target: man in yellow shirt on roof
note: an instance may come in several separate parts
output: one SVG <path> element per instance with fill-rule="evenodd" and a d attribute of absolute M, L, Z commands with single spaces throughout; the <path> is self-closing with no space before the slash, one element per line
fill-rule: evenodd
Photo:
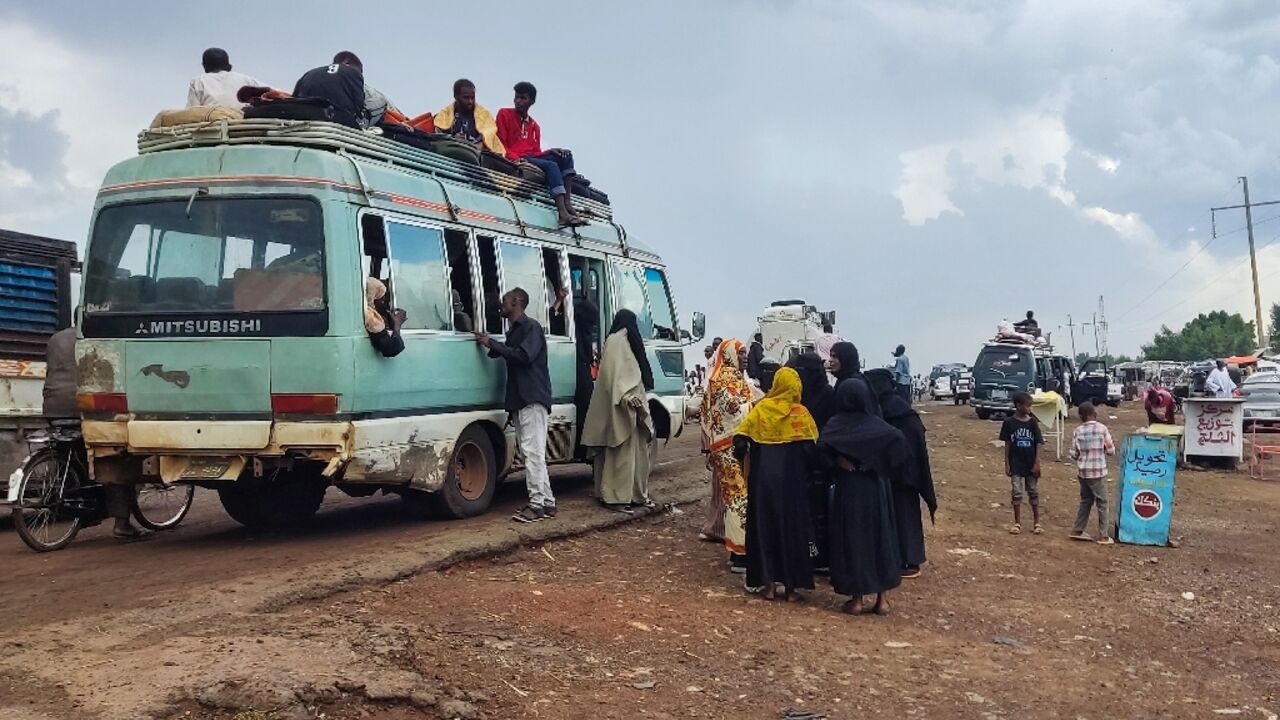
<path fill-rule="evenodd" d="M 456 136 L 500 156 L 506 156 L 505 148 L 498 137 L 496 121 L 490 112 L 476 103 L 476 87 L 470 80 L 464 78 L 456 81 L 453 86 L 454 102 L 441 109 L 434 117 L 435 128 L 440 132 Z"/>

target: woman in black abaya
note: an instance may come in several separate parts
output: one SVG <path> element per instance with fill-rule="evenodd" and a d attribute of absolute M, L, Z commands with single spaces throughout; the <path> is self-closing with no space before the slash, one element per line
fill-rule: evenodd
<path fill-rule="evenodd" d="M 796 357 L 789 363 L 799 375 L 802 386 L 801 402 L 813 418 L 819 431 L 824 427 L 836 411 L 835 392 L 830 383 L 826 368 L 820 356 L 815 352 L 807 352 Z M 813 564 L 815 572 L 824 573 L 829 571 L 829 544 L 831 480 L 829 472 L 818 463 L 810 463 L 808 488 L 809 510 L 813 528 L 814 553 Z"/>
<path fill-rule="evenodd" d="M 870 412 L 873 397 L 865 380 L 851 376 L 837 387 L 837 412 L 819 435 L 819 452 L 829 460 L 835 482 L 832 510 L 831 545 L 831 582 L 836 593 L 851 596 L 840 610 L 851 615 L 864 613 L 863 595 L 877 595 L 872 611 L 880 616 L 889 614 L 887 593 L 901 583 L 902 562 L 897 540 L 892 497 L 892 477 L 903 471 L 907 461 L 907 450 L 903 434 Z"/>
<path fill-rule="evenodd" d="M 845 340 L 832 345 L 829 368 L 836 381 L 837 389 L 846 379 L 863 377 L 860 362 L 860 356 L 856 346 Z M 878 417 L 880 413 L 879 403 L 873 394 L 869 412 Z"/>
<path fill-rule="evenodd" d="M 909 461 L 905 470 L 893 483 L 893 495 L 900 552 L 904 563 L 903 578 L 919 577 L 921 565 L 926 561 L 923 524 L 920 509 L 921 499 L 927 505 L 932 523 L 938 506 L 930 466 L 924 425 L 919 415 L 896 390 L 891 371 L 887 369 L 874 369 L 865 372 L 865 378 L 880 401 L 882 414 L 885 421 L 903 433 L 909 452 Z"/>

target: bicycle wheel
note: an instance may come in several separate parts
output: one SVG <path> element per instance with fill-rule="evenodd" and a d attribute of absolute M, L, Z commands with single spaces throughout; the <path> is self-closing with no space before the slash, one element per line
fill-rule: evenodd
<path fill-rule="evenodd" d="M 44 448 L 32 455 L 23 465 L 17 502 L 13 507 L 13 519 L 15 528 L 24 542 L 35 551 L 46 552 L 61 549 L 72 541 L 82 526 L 82 518 L 65 507 L 66 495 L 83 486 L 85 474 L 78 459 L 71 455 L 64 455 L 51 448 Z"/>
<path fill-rule="evenodd" d="M 174 528 L 181 522 L 190 509 L 195 490 L 195 485 L 169 485 L 159 482 L 138 485 L 134 500 L 133 515 L 140 525 L 152 530 L 160 531 Z"/>

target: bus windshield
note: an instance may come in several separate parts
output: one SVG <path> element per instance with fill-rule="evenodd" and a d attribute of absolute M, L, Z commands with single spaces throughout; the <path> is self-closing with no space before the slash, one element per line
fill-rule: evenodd
<path fill-rule="evenodd" d="M 321 212 L 317 201 L 298 198 L 199 198 L 126 204 L 103 209 L 97 218 L 85 264 L 85 313 L 256 312 L 323 310 L 325 306 Z"/>
<path fill-rule="evenodd" d="M 1017 380 L 1025 381 L 1029 380 L 1032 372 L 1032 358 L 1029 351 L 1017 348 L 985 348 L 980 354 L 974 366 L 973 372 L 976 376 L 988 379 Z"/>

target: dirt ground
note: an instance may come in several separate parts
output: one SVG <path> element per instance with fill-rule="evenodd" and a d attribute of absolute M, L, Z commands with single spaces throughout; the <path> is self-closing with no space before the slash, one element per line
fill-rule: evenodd
<path fill-rule="evenodd" d="M 924 573 L 893 594 L 893 615 L 852 617 L 835 612 L 840 599 L 823 586 L 799 603 L 768 602 L 742 592 L 740 577 L 727 572 L 723 548 L 695 540 L 708 484 L 692 433 L 675 442 L 655 476 L 654 496 L 677 507 L 627 524 L 588 500 L 589 477 L 581 467 L 559 471 L 560 518 L 531 526 L 515 526 L 504 518 L 521 497 L 519 482 L 505 487 L 492 514 L 458 524 L 407 520 L 394 500 L 329 500 L 312 531 L 262 537 L 237 528 L 207 496 L 193 522 L 152 543 L 118 547 L 99 534 L 50 557 L 28 553 L 15 539 L 0 552 L 10 580 L 0 590 L 0 610 L 8 619 L 0 664 L 0 718 L 374 718 L 927 718 L 1275 717 L 1280 710 L 1280 547 L 1280 483 L 1251 480 L 1246 472 L 1179 471 L 1174 522 L 1179 549 L 1069 542 L 1066 537 L 1079 495 L 1070 466 L 1047 462 L 1041 488 L 1046 534 L 1009 535 L 1008 485 L 994 440 L 999 426 L 960 407 L 925 405 L 940 506 Z M 1141 408 L 1130 403 L 1103 416 L 1117 438 L 1141 424 Z"/>

